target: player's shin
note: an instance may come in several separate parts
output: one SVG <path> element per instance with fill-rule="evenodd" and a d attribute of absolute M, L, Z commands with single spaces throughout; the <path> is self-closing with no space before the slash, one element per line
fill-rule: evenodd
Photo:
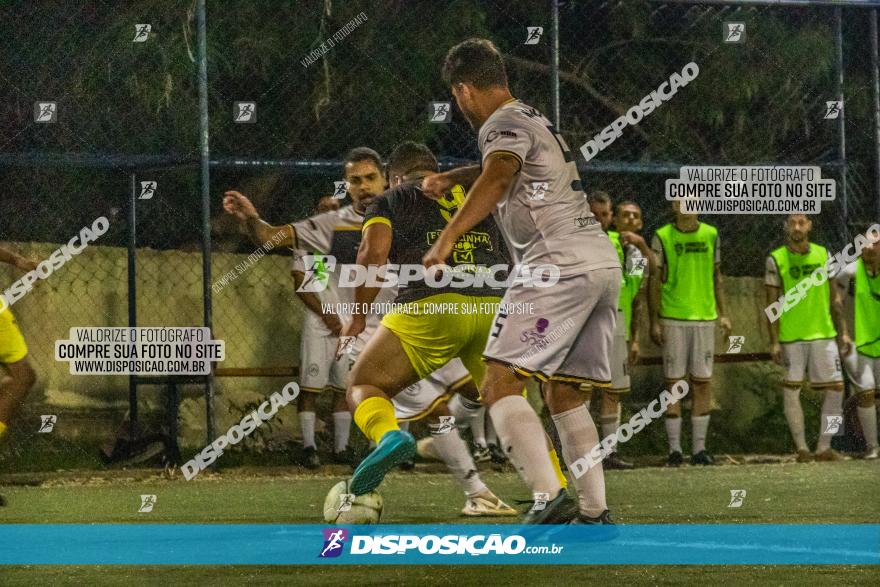
<path fill-rule="evenodd" d="M 360 402 L 354 412 L 354 421 L 367 438 L 374 442 L 378 443 L 387 432 L 400 429 L 396 419 L 393 405 L 389 399 L 383 395 L 373 395 Z"/>
<path fill-rule="evenodd" d="M 558 431 L 562 447 L 564 460 L 572 471 L 572 463 L 586 456 L 599 441 L 598 433 L 588 409 L 580 402 L 577 406 L 560 413 L 553 414 L 552 418 Z M 604 473 L 601 463 L 598 463 L 579 476 L 574 478 L 573 482 L 578 494 L 578 503 L 580 511 L 587 516 L 594 517 L 598 516 L 607 509 L 605 493 Z"/>
<path fill-rule="evenodd" d="M 877 425 L 876 409 L 874 395 L 873 391 L 862 394 L 859 398 L 859 404 L 857 409 L 858 417 L 866 444 L 868 452 L 872 451 L 878 447 Z"/>
<path fill-rule="evenodd" d="M 475 464 L 465 443 L 454 426 L 449 429 L 444 427 L 440 424 L 431 424 L 431 433 L 435 449 L 453 476 L 460 485 L 468 497 L 483 493 L 487 488 L 480 478 Z"/>
<path fill-rule="evenodd" d="M 534 493 L 546 493 L 552 498 L 558 495 L 561 488 L 544 443 L 535 440 L 544 436 L 544 429 L 538 417 L 526 399 L 517 393 L 503 397 L 493 403 L 489 409 L 489 413 L 505 454 L 515 466 L 521 477 Z"/>
<path fill-rule="evenodd" d="M 783 389 L 783 403 L 785 416 L 797 451 L 809 451 L 805 439 L 804 419 L 800 399 L 800 389 L 796 387 L 786 386 Z"/>
<path fill-rule="evenodd" d="M 842 416 L 843 391 L 840 389 L 833 388 L 826 391 L 821 411 L 820 432 L 820 436 L 817 445 L 816 453 L 819 454 L 831 448 L 831 438 L 835 435 L 829 423 Z"/>

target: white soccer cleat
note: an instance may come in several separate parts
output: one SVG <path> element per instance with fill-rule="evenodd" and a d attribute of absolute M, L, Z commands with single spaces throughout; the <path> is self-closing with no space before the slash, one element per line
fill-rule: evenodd
<path fill-rule="evenodd" d="M 489 491 L 489 494 L 472 497 L 468 499 L 461 513 L 467 516 L 514 516 L 519 513 Z"/>
<path fill-rule="evenodd" d="M 866 460 L 872 460 L 880 458 L 880 452 L 877 447 L 873 447 L 875 448 L 870 449 L 863 454 L 862 458 Z"/>

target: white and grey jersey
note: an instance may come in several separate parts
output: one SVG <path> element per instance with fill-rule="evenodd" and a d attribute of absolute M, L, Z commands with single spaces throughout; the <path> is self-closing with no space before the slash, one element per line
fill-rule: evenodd
<path fill-rule="evenodd" d="M 506 103 L 497 109 L 480 128 L 478 140 L 483 162 L 493 153 L 508 153 L 519 159 L 521 168 L 508 192 L 497 206 L 494 216 L 504 236 L 515 263 L 528 265 L 553 264 L 559 268 L 561 276 L 577 275 L 593 269 L 621 267 L 616 250 L 590 210 L 571 151 L 550 122 L 537 110 L 517 100 Z"/>

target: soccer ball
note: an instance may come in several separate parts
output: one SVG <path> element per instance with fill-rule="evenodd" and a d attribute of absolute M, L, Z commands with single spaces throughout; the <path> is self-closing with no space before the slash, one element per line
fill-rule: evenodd
<path fill-rule="evenodd" d="M 375 524 L 379 522 L 382 514 L 384 505 L 382 496 L 376 491 L 355 497 L 351 492 L 349 486 L 350 480 L 344 480 L 333 486 L 325 498 L 323 510 L 325 523 L 334 524 Z"/>

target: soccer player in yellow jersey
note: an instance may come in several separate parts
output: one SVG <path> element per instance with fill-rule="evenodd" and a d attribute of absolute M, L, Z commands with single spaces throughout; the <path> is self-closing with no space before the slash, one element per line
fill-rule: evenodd
<path fill-rule="evenodd" d="M 5 299 L 0 298 L 0 363 L 5 371 L 5 375 L 0 375 L 0 445 L 8 434 L 8 426 L 36 379 L 35 373 L 27 358 L 28 348 L 12 313 Z M 0 262 L 6 263 L 26 272 L 36 269 L 37 263 L 21 256 L 8 249 L 0 247 Z M 0 506 L 5 505 L 5 500 L 0 495 Z"/>

